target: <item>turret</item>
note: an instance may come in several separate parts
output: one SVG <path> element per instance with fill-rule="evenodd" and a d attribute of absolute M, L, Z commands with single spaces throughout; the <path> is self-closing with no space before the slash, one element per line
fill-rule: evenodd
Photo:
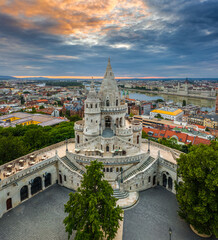
<path fill-rule="evenodd" d="M 85 122 L 84 127 L 84 135 L 87 136 L 84 140 L 85 141 L 89 140 L 89 137 L 98 136 L 100 132 L 100 121 L 101 117 L 100 100 L 95 90 L 94 84 L 93 80 L 90 86 L 90 90 L 88 94 L 86 101 L 85 99 L 84 118 Z"/>

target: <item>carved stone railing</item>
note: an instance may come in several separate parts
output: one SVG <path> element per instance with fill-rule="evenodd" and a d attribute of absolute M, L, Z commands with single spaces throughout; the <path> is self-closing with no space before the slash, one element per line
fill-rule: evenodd
<path fill-rule="evenodd" d="M 71 152 L 70 151 L 68 156 L 72 155 L 70 156 L 79 163 L 90 164 L 90 162 L 96 160 L 96 159 L 101 162 L 105 165 L 117 165 L 126 164 L 137 163 L 141 161 L 141 160 L 145 155 L 145 153 L 143 153 L 133 156 L 128 156 L 110 157 L 92 156 L 84 156 L 75 154 Z"/>
<path fill-rule="evenodd" d="M 132 127 L 133 131 L 141 131 L 142 129 L 142 124 L 140 123 L 136 124 L 133 124 Z"/>
<path fill-rule="evenodd" d="M 119 106 L 107 106 L 109 107 L 105 106 L 101 107 L 101 111 L 104 112 L 113 112 L 126 111 L 127 109 L 127 105 L 121 105 Z"/>
<path fill-rule="evenodd" d="M 123 136 L 127 136 L 132 134 L 132 128 L 125 128 L 127 129 L 121 128 L 116 128 L 116 135 L 119 136 L 119 135 Z"/>
<path fill-rule="evenodd" d="M 46 167 L 51 164 L 53 164 L 59 159 L 55 156 L 48 159 L 37 163 L 33 165 L 28 167 L 28 168 L 22 170 L 6 178 L 1 181 L 0 182 L 0 189 L 1 189 L 7 186 L 7 185 L 15 183 L 23 178 L 33 174 L 35 172 L 40 170 L 45 167 Z"/>

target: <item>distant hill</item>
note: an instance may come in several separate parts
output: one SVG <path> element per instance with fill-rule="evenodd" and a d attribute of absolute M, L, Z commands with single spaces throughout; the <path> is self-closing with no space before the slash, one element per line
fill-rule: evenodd
<path fill-rule="evenodd" d="M 15 77 L 9 76 L 0 76 L 0 80 L 8 80 L 17 79 Z"/>

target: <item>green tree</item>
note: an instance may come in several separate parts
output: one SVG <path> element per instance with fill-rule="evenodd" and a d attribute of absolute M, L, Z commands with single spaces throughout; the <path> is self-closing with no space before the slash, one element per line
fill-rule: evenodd
<path fill-rule="evenodd" d="M 75 240 L 102 240 L 104 236 L 108 240 L 112 240 L 115 236 L 119 227 L 119 220 L 122 220 L 122 210 L 118 205 L 116 208 L 116 199 L 112 196 L 113 190 L 109 183 L 105 180 L 103 180 L 104 173 L 102 172 L 103 164 L 97 161 L 93 161 L 90 166 L 86 167 L 88 172 L 84 174 L 81 186 L 76 193 L 69 193 L 70 198 L 65 207 L 65 212 L 69 214 L 64 220 L 65 227 L 68 234 L 68 240 L 73 230 L 77 230 Z"/>
<path fill-rule="evenodd" d="M 44 105 L 42 105 L 38 108 L 40 109 L 44 109 L 45 108 Z"/>
<path fill-rule="evenodd" d="M 78 114 L 76 114 L 69 117 L 70 122 L 75 122 L 79 120 L 83 120 L 82 119 Z"/>
<path fill-rule="evenodd" d="M 155 118 L 163 119 L 163 118 L 159 112 L 156 116 L 155 114 Z"/>
<path fill-rule="evenodd" d="M 144 131 L 142 129 L 142 138 L 146 138 L 147 139 L 148 138 L 148 134 Z"/>
<path fill-rule="evenodd" d="M 28 152 L 28 150 L 24 143 L 20 137 L 14 137 L 11 135 L 8 137 L 1 137 L 0 140 L 0 165 L 1 165 L 19 157 L 27 154 Z"/>
<path fill-rule="evenodd" d="M 182 106 L 186 106 L 186 100 L 184 100 L 183 99 Z"/>
<path fill-rule="evenodd" d="M 178 175 L 183 179 L 182 183 L 176 185 L 177 194 L 176 195 L 180 206 L 179 209 L 179 215 L 183 218 L 190 224 L 200 233 L 208 234 L 213 233 L 218 238 L 218 172 L 218 142 L 213 141 L 210 146 L 207 145 L 193 146 L 188 154 L 182 154 L 178 160 Z"/>

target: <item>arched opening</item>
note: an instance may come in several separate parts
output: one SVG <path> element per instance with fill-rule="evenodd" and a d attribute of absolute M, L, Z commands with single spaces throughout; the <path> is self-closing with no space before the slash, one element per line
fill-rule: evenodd
<path fill-rule="evenodd" d="M 162 182 L 162 184 L 165 188 L 167 184 L 167 178 L 165 173 L 163 173 L 162 179 L 163 177 Z"/>
<path fill-rule="evenodd" d="M 149 184 L 151 181 L 151 177 L 149 175 L 148 180 Z"/>
<path fill-rule="evenodd" d="M 23 186 L 20 190 L 20 196 L 21 202 L 28 198 L 28 186 L 27 185 Z"/>
<path fill-rule="evenodd" d="M 110 172 L 113 172 L 113 168 L 110 168 Z"/>
<path fill-rule="evenodd" d="M 105 128 L 111 128 L 111 117 L 107 116 L 106 118 L 105 116 Z"/>
<path fill-rule="evenodd" d="M 106 100 L 106 106 L 110 106 L 110 104 L 109 100 Z"/>
<path fill-rule="evenodd" d="M 90 105 L 91 109 L 93 106 L 91 103 Z"/>
<path fill-rule="evenodd" d="M 139 134 L 137 137 L 137 144 L 139 144 Z"/>
<path fill-rule="evenodd" d="M 116 99 L 116 106 L 118 106 L 118 99 Z"/>
<path fill-rule="evenodd" d="M 168 179 L 168 188 L 172 190 L 173 185 L 172 178 L 170 176 Z"/>
<path fill-rule="evenodd" d="M 109 152 L 109 146 L 107 144 L 106 149 L 106 151 Z"/>
<path fill-rule="evenodd" d="M 11 209 L 12 207 L 12 199 L 10 197 L 8 200 L 7 198 L 6 205 L 7 210 Z"/>
<path fill-rule="evenodd" d="M 108 171 L 106 172 L 109 172 L 109 168 L 105 169 Z"/>
<path fill-rule="evenodd" d="M 105 168 L 103 168 L 103 172 L 105 172 Z"/>
<path fill-rule="evenodd" d="M 120 118 L 120 127 L 122 127 L 122 118 Z"/>
<path fill-rule="evenodd" d="M 95 106 L 97 109 L 98 106 L 96 102 Z"/>
<path fill-rule="evenodd" d="M 121 166 L 120 168 L 120 172 L 124 171 L 123 170 Z"/>
<path fill-rule="evenodd" d="M 153 185 L 157 184 L 156 183 L 156 176 L 153 176 Z"/>
<path fill-rule="evenodd" d="M 116 121 L 116 127 L 119 127 L 119 118 L 117 118 Z"/>
<path fill-rule="evenodd" d="M 59 174 L 59 183 L 62 184 L 62 176 L 63 175 Z"/>
<path fill-rule="evenodd" d="M 117 172 L 119 172 L 119 168 L 117 166 L 116 171 Z"/>
<path fill-rule="evenodd" d="M 33 195 L 41 190 L 42 190 L 42 181 L 41 177 L 36 177 L 33 181 L 32 185 L 31 186 L 31 194 Z"/>
<path fill-rule="evenodd" d="M 80 138 L 78 134 L 77 136 L 77 142 L 79 145 L 80 142 Z"/>
<path fill-rule="evenodd" d="M 45 187 L 49 187 L 47 186 L 51 185 L 51 174 L 49 173 L 48 172 L 45 176 L 45 181 L 44 179 Z"/>

